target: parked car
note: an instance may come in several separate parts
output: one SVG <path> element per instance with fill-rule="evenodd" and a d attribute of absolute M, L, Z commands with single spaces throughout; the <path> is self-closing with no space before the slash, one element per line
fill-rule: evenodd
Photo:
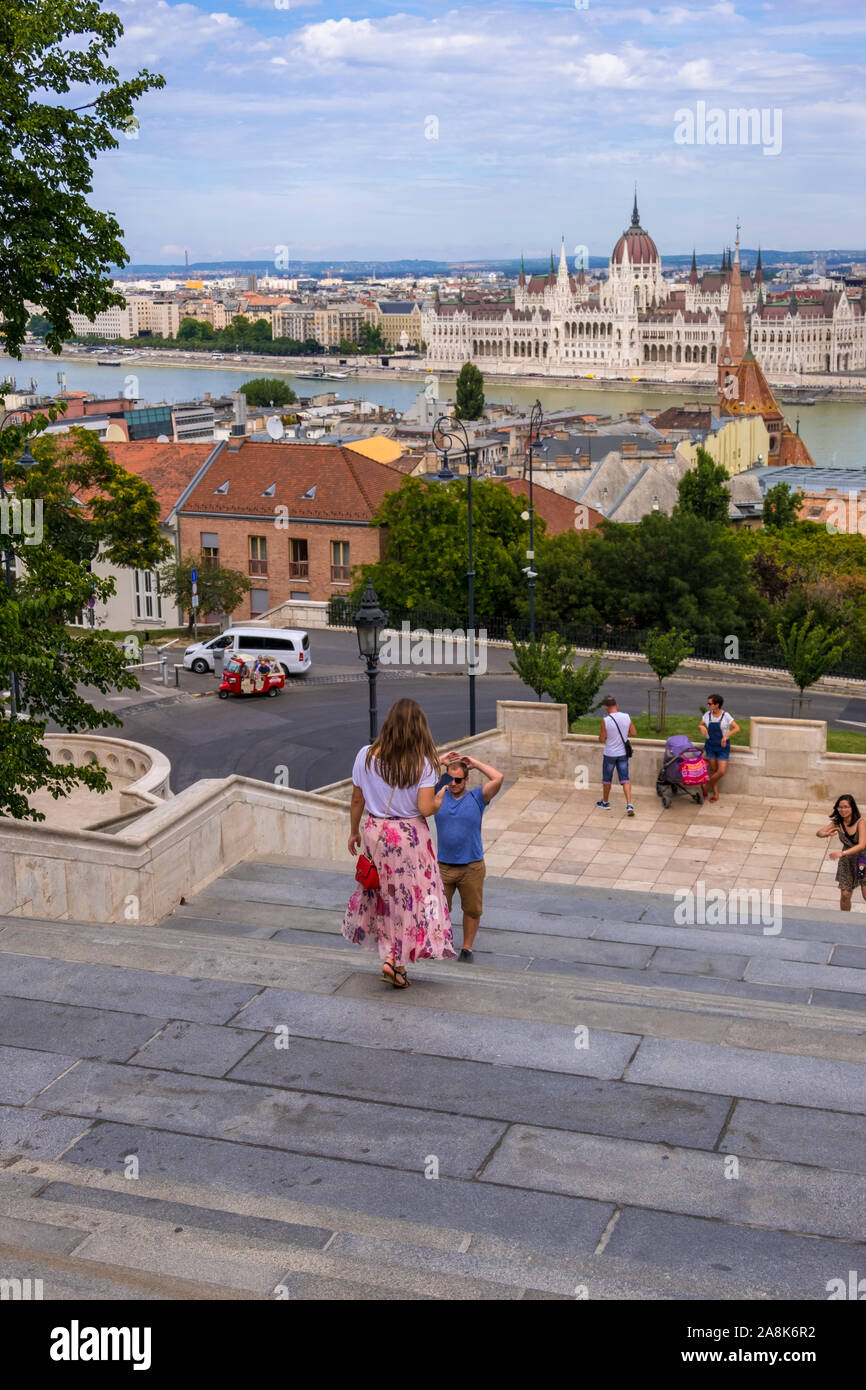
<path fill-rule="evenodd" d="M 252 656 L 263 654 L 278 663 L 286 676 L 305 675 L 311 666 L 309 637 L 306 631 L 290 629 L 272 629 L 250 626 L 230 627 L 218 636 L 189 646 L 184 653 L 183 663 L 185 668 L 200 674 L 216 671 L 216 660 L 222 661 L 224 651 L 233 651 Z"/>

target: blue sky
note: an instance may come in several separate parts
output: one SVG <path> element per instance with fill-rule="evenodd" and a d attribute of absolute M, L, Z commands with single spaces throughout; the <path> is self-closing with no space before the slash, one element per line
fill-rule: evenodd
<path fill-rule="evenodd" d="M 636 180 L 642 222 L 663 252 L 712 251 L 732 240 L 739 216 L 744 244 L 786 248 L 863 247 L 866 238 L 866 7 L 848 0 L 729 0 L 642 5 L 621 0 L 517 0 L 464 4 L 411 0 L 399 5 L 360 0 L 235 0 L 217 0 L 213 6 L 164 0 L 111 0 L 127 31 L 114 56 L 124 74 L 145 66 L 164 75 L 168 85 L 139 102 L 139 134 L 99 161 L 95 181 L 96 201 L 117 213 L 132 261 L 208 260 L 270 258 L 281 244 L 297 259 L 420 257 L 442 259 L 542 254 L 564 234 L 570 254 L 579 243 L 605 257 L 629 218 Z M 705 107 L 765 109 L 782 140 L 778 155 L 765 155 L 761 145 L 676 143 L 676 112 L 694 112 Z"/>

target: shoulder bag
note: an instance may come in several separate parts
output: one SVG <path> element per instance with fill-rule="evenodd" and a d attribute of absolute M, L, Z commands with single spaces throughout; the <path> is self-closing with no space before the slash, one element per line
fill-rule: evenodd
<path fill-rule="evenodd" d="M 624 740 L 625 755 L 627 759 L 631 759 L 633 756 L 633 749 L 630 740 L 626 737 Z M 622 735 L 621 728 L 617 722 L 615 716 L 609 716 L 614 719 L 615 725 L 622 739 Z"/>
<path fill-rule="evenodd" d="M 381 884 L 376 866 L 372 859 L 364 854 L 359 854 L 355 872 L 355 879 L 365 890 L 370 891 L 377 889 Z M 394 791 L 393 787 L 389 798 L 385 816 L 374 846 L 374 852 L 380 842 L 384 827 L 384 822 L 390 809 Z"/>

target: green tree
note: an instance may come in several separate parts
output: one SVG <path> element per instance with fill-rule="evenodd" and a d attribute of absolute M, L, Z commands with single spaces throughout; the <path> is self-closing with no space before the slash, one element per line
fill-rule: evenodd
<path fill-rule="evenodd" d="M 170 548 L 159 532 L 159 503 L 148 483 L 118 467 L 93 432 L 73 428 L 68 435 L 40 436 L 30 442 L 37 464 L 25 474 L 18 465 L 26 436 L 44 429 L 48 419 L 44 415 L 24 426 L 0 430 L 0 448 L 7 489 L 25 517 L 28 503 L 34 518 L 41 516 L 42 532 L 11 529 L 3 544 L 15 555 L 17 572 L 11 591 L 0 583 L 0 668 L 9 687 L 0 698 L 0 814 L 22 819 L 45 819 L 29 807 L 29 794 L 46 787 L 56 799 L 80 784 L 102 792 L 109 784 L 105 770 L 95 765 L 77 768 L 54 763 L 42 741 L 48 724 L 72 732 L 119 725 L 123 722 L 111 712 L 94 708 L 81 693 L 87 686 L 103 692 L 139 688 L 136 676 L 128 670 L 128 655 L 96 629 L 70 630 L 68 626 L 92 598 L 104 601 L 115 592 L 115 580 L 91 573 L 90 564 L 98 552 L 113 565 L 149 569 L 162 562 Z M 19 718 L 11 718 L 13 693 Z"/>
<path fill-rule="evenodd" d="M 814 621 L 814 615 L 810 613 L 803 620 L 791 624 L 787 629 L 780 623 L 777 627 L 777 636 L 787 668 L 799 690 L 801 698 L 806 689 L 835 667 L 848 645 L 848 641 L 841 629 L 830 631 Z"/>
<path fill-rule="evenodd" d="M 111 287 L 110 267 L 127 264 L 120 225 L 111 214 L 94 210 L 87 201 L 92 192 L 92 165 L 99 155 L 118 146 L 117 133 L 136 133 L 134 102 L 150 89 L 163 87 L 164 79 L 143 69 L 125 82 L 105 59 L 124 31 L 117 14 L 104 10 L 98 0 L 4 0 L 0 10 L 0 231 L 0 313 L 7 352 L 18 358 L 30 313 L 26 301 L 40 305 L 52 325 L 45 341 L 57 353 L 72 332 L 70 315 L 75 310 L 90 317 L 125 299 Z M 73 88 L 83 92 L 80 104 L 70 105 L 63 100 Z"/>
<path fill-rule="evenodd" d="M 465 477 L 444 485 L 420 478 L 403 478 L 398 488 L 386 494 L 370 523 L 383 529 L 386 540 L 380 561 L 360 566 L 354 597 L 359 598 L 366 583 L 372 583 L 383 606 L 394 611 L 428 606 L 465 616 L 467 604 L 468 532 L 467 482 Z M 491 479 L 472 483 L 473 515 L 473 539 L 476 613 L 481 617 L 513 614 L 526 586 L 521 567 L 525 562 L 526 527 L 521 518 L 523 499 L 515 497 L 504 485 Z M 544 522 L 536 521 L 538 535 Z"/>
<path fill-rule="evenodd" d="M 516 638 L 513 628 L 509 627 L 507 633 L 514 652 L 514 660 L 508 663 L 524 684 L 538 695 L 539 699 L 553 687 L 559 679 L 564 661 L 574 654 L 572 648 L 554 632 L 545 633 L 541 638 L 535 637 L 523 643 Z"/>
<path fill-rule="evenodd" d="M 648 664 L 657 676 L 660 691 L 666 678 L 674 674 L 684 660 L 693 653 L 694 647 L 690 634 L 676 629 L 665 632 L 658 629 L 652 629 L 645 638 L 644 651 Z"/>
<path fill-rule="evenodd" d="M 201 335 L 202 322 L 196 318 L 191 316 L 183 317 L 178 329 L 177 336 L 177 341 L 189 341 L 198 340 Z"/>
<path fill-rule="evenodd" d="M 483 376 L 479 369 L 471 362 L 466 361 L 462 366 L 456 380 L 455 409 L 454 414 L 456 419 L 465 420 L 476 420 L 481 417 L 485 404 Z"/>
<path fill-rule="evenodd" d="M 49 319 L 43 315 L 39 314 L 32 315 L 27 324 L 27 331 L 40 338 L 45 339 L 51 331 L 51 324 Z"/>
<path fill-rule="evenodd" d="M 787 483 L 781 482 L 768 489 L 764 499 L 762 515 L 764 526 L 768 528 L 780 529 L 794 525 L 799 519 L 799 494 L 794 493 Z"/>
<path fill-rule="evenodd" d="M 515 660 L 509 663 L 526 685 L 539 695 L 549 694 L 554 702 L 567 705 L 569 726 L 589 712 L 594 706 L 598 692 L 607 679 L 612 668 L 602 666 L 603 651 L 596 651 L 580 666 L 574 667 L 575 649 L 555 632 L 546 633 L 539 639 L 531 639 L 526 643 L 519 642 L 511 628 L 507 632 L 514 651 Z"/>
<path fill-rule="evenodd" d="M 676 515 L 690 515 L 710 522 L 727 523 L 731 496 L 726 484 L 728 474 L 724 467 L 718 464 L 705 449 L 698 448 L 695 463 L 684 475 L 678 486 L 678 502 L 674 510 Z"/>
<path fill-rule="evenodd" d="M 180 609 L 187 614 L 189 632 L 193 629 L 194 613 L 192 602 L 192 569 L 197 568 L 197 588 L 200 614 L 215 613 L 229 617 L 252 587 L 250 579 L 240 571 L 208 563 L 203 556 L 190 553 L 179 562 L 171 562 L 162 568 L 159 577 L 162 590 L 171 594 Z"/>
<path fill-rule="evenodd" d="M 361 353 L 371 355 L 385 353 L 389 351 L 388 345 L 380 325 L 367 322 L 361 326 L 359 338 L 359 345 Z"/>
<path fill-rule="evenodd" d="M 284 379 L 261 377 L 248 380 L 240 386 L 239 390 L 245 395 L 250 406 L 266 406 L 270 404 L 281 406 L 296 403 L 298 398 L 295 392 Z"/>

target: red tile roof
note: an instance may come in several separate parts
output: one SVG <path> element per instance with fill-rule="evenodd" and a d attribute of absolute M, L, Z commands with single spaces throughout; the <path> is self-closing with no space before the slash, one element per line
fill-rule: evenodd
<path fill-rule="evenodd" d="M 541 485 L 536 480 L 533 485 L 533 503 L 535 512 L 545 520 L 548 534 L 555 535 L 575 529 L 576 505 L 574 501 Z M 525 496 L 528 501 L 529 485 L 528 479 L 522 478 L 503 479 L 501 484 L 514 495 Z M 590 520 L 591 525 L 595 523 Z"/>
<path fill-rule="evenodd" d="M 160 502 L 160 520 L 164 522 L 173 510 L 184 490 L 192 481 L 196 474 L 216 447 L 216 442 L 188 443 L 159 443 L 155 441 L 136 441 L 114 442 L 106 441 L 105 446 L 117 464 L 129 472 L 141 477 L 151 485 Z"/>
<path fill-rule="evenodd" d="M 398 489 L 403 475 L 399 468 L 372 460 L 340 446 L 244 442 L 239 450 L 223 448 L 181 509 L 181 514 L 245 515 L 274 516 L 277 507 L 285 507 L 291 519 L 368 521 L 387 493 Z M 274 484 L 276 488 L 271 496 L 262 495 Z M 227 493 L 215 491 L 228 481 Z M 304 496 L 315 487 L 315 497 Z"/>

